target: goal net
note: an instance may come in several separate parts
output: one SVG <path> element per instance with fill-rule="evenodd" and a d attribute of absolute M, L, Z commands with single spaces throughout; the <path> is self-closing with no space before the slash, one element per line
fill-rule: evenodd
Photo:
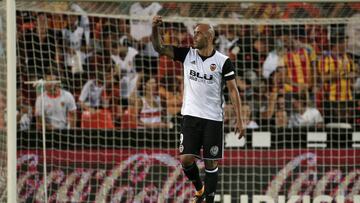
<path fill-rule="evenodd" d="M 310 202 L 360 202 L 360 132 L 359 76 L 360 42 L 359 34 L 360 5 L 356 3 L 280 3 L 148 2 L 71 2 L 17 1 L 17 90 L 18 120 L 17 173 L 18 197 L 20 202 L 187 202 L 195 192 L 192 184 L 186 180 L 178 160 L 183 90 L 183 73 L 182 65 L 156 53 L 150 41 L 152 16 L 162 14 L 164 21 L 160 28 L 163 43 L 178 46 L 192 46 L 194 25 L 200 22 L 212 24 L 216 32 L 215 46 L 218 51 L 228 56 L 235 66 L 237 85 L 243 102 L 242 115 L 247 121 L 246 139 L 239 140 L 234 132 L 235 114 L 225 87 L 224 122 L 224 158 L 221 162 L 221 174 L 215 199 L 219 202 Z M 198 163 L 203 173 L 204 164 L 200 159 Z M 0 150 L 4 149 L 4 141 L 0 138 Z M 197 75 L 197 80 L 206 80 L 201 75 Z M 5 160 L 0 155 L 0 165 Z M 0 71 L 0 77 L 4 76 L 5 71 Z M 1 84 L 0 93 L 5 85 Z"/>

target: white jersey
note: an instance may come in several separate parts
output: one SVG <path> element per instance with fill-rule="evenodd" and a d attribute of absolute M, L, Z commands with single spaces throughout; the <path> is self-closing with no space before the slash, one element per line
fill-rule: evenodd
<path fill-rule="evenodd" d="M 289 123 L 288 127 L 311 126 L 314 126 L 319 123 L 323 123 L 324 121 L 323 117 L 322 117 L 320 112 L 315 108 L 312 108 L 308 107 L 303 114 L 296 113 L 296 114 L 291 115 L 290 120 L 289 118 Z"/>
<path fill-rule="evenodd" d="M 155 2 L 144 8 L 139 2 L 138 2 L 131 5 L 129 13 L 132 16 L 140 17 L 145 17 L 149 20 L 130 20 L 130 33 L 132 37 L 136 40 L 140 40 L 144 37 L 150 36 L 152 32 L 152 23 L 151 19 L 162 9 L 162 6 L 158 3 Z"/>
<path fill-rule="evenodd" d="M 104 88 L 103 86 L 97 86 L 95 80 L 88 80 L 82 89 L 81 92 L 79 99 L 79 101 L 83 102 L 90 107 L 100 107 L 101 103 L 101 95 Z"/>
<path fill-rule="evenodd" d="M 235 78 L 234 68 L 229 58 L 217 51 L 214 51 L 212 55 L 206 58 L 199 55 L 197 49 L 189 48 L 180 48 L 174 47 L 174 59 L 183 62 L 184 70 L 184 88 L 183 105 L 181 111 L 182 115 L 188 115 L 201 118 L 218 121 L 223 121 L 223 108 L 224 104 L 223 87 L 226 80 L 230 80 Z"/>
<path fill-rule="evenodd" d="M 111 55 L 112 62 L 114 63 L 117 70 L 116 71 L 121 74 L 120 85 L 121 89 L 120 93 L 122 97 L 128 98 L 133 90 L 137 87 L 136 86 L 138 75 L 136 72 L 134 65 L 134 61 L 135 57 L 138 53 L 139 52 L 135 49 L 131 47 L 129 47 L 126 55 L 124 59 L 117 55 Z"/>
<path fill-rule="evenodd" d="M 70 47 L 71 48 L 75 50 L 80 50 L 82 43 L 81 45 L 83 35 L 84 33 L 84 28 L 80 27 L 78 27 L 73 31 L 72 31 L 68 29 L 63 29 L 62 32 L 64 40 L 66 40 L 66 41 Z"/>
<path fill-rule="evenodd" d="M 145 37 L 151 36 L 152 32 L 152 23 L 151 19 L 162 9 L 162 7 L 159 3 L 155 2 L 152 3 L 146 7 L 144 7 L 138 2 L 131 5 L 130 10 L 129 12 L 130 16 L 135 16 L 135 18 L 142 17 L 149 20 L 130 20 L 130 34 L 132 38 L 138 41 Z M 149 42 L 144 44 L 144 48 L 142 51 L 142 55 L 156 57 L 158 57 L 158 53 L 155 50 L 151 42 Z"/>
<path fill-rule="evenodd" d="M 142 99 L 142 108 L 140 114 L 140 120 L 144 123 L 160 123 L 161 121 L 161 106 L 160 97 L 158 96 L 154 98 L 154 99 L 157 105 L 157 107 L 152 107 L 147 103 L 145 98 L 143 96 Z"/>
<path fill-rule="evenodd" d="M 53 128 L 58 129 L 63 129 L 67 128 L 69 124 L 67 120 L 69 112 L 74 111 L 76 110 L 76 106 L 75 101 L 73 95 L 69 92 L 64 90 L 60 90 L 60 94 L 57 96 L 49 96 L 46 91 L 43 93 L 44 103 L 44 110 L 46 123 L 50 123 Z M 38 116 L 42 116 L 42 95 L 39 95 L 36 100 L 36 104 L 35 115 Z"/>

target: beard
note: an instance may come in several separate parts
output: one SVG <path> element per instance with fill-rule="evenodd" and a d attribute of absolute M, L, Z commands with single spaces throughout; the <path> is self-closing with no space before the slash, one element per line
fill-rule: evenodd
<path fill-rule="evenodd" d="M 195 45 L 194 43 L 194 48 L 198 49 L 202 49 L 206 47 L 206 43 L 205 40 L 200 40 L 202 41 L 198 41 Z"/>

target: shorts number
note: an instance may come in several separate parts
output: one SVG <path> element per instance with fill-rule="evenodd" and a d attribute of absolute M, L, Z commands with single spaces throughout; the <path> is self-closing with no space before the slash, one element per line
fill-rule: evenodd
<path fill-rule="evenodd" d="M 180 137 L 180 144 L 184 143 L 183 142 L 183 134 L 181 132 Z"/>

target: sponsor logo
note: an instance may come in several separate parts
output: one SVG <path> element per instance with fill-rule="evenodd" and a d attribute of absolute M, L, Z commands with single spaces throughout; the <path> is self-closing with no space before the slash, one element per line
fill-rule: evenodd
<path fill-rule="evenodd" d="M 49 202 L 177 202 L 186 202 L 193 193 L 193 184 L 186 184 L 187 179 L 183 177 L 182 170 L 176 157 L 170 154 L 168 149 L 155 152 L 150 150 L 140 154 L 135 149 L 127 156 L 123 156 L 130 151 L 126 150 L 114 151 L 114 154 L 106 155 L 105 150 L 93 151 L 112 158 L 105 158 L 100 165 L 97 160 L 98 156 L 91 156 L 89 160 L 83 158 L 84 152 L 62 150 L 58 151 L 46 150 L 49 160 L 56 159 L 55 157 L 66 157 L 70 154 L 82 157 L 77 163 L 92 163 L 86 169 L 69 163 L 77 160 L 59 159 L 67 162 L 64 166 L 48 167 L 47 185 L 44 185 L 42 158 L 41 152 L 18 151 L 17 166 L 19 170 L 17 185 L 19 202 L 44 202 L 44 187 L 48 187 L 49 197 Z M 268 190 L 260 193 L 253 193 L 254 189 L 261 192 L 263 188 L 257 187 L 246 190 L 242 189 L 243 195 L 238 195 L 236 186 L 240 184 L 233 180 L 233 188 L 221 191 L 222 196 L 215 196 L 216 201 L 220 201 L 224 203 L 238 202 L 245 203 L 288 203 L 292 202 L 313 203 L 325 202 L 350 203 L 360 203 L 359 187 L 360 183 L 360 169 L 349 165 L 344 167 L 351 167 L 352 170 L 342 171 L 337 164 L 329 170 L 319 166 L 317 154 L 313 153 L 303 153 L 297 156 L 288 155 L 289 159 L 282 168 L 275 168 L 278 172 L 268 186 Z M 247 170 L 245 165 L 233 165 L 234 169 L 243 168 Z M 204 165 L 200 161 L 199 170 L 204 169 Z M 253 178 L 252 173 L 249 173 L 249 179 Z M 153 173 L 161 169 L 162 173 Z M 140 183 L 149 183 L 139 187 Z M 250 181 L 243 184 L 254 184 Z M 261 178 L 265 174 L 259 173 Z M 320 159 L 327 158 L 322 155 Z M 268 182 L 265 178 L 263 183 Z"/>
<path fill-rule="evenodd" d="M 213 82 L 213 75 L 203 74 L 199 72 L 192 70 L 190 70 L 190 75 L 189 79 L 194 81 L 210 84 L 214 83 Z"/>
<path fill-rule="evenodd" d="M 210 70 L 213 71 L 217 70 L 216 69 L 216 65 L 215 64 L 211 64 L 210 66 Z"/>
<path fill-rule="evenodd" d="M 179 147 L 179 152 L 182 153 L 184 149 L 184 146 L 181 144 Z"/>
<path fill-rule="evenodd" d="M 218 154 L 219 150 L 218 146 L 212 146 L 210 150 L 210 154 L 213 156 L 216 156 Z"/>

